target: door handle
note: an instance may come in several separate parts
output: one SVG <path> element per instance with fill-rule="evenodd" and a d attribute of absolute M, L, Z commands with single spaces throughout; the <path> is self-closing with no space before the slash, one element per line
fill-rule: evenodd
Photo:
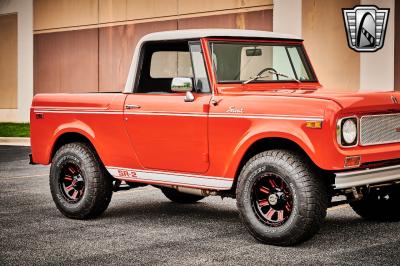
<path fill-rule="evenodd" d="M 126 106 L 125 104 L 125 109 L 137 109 L 141 108 L 141 106 L 133 104 L 127 104 Z"/>

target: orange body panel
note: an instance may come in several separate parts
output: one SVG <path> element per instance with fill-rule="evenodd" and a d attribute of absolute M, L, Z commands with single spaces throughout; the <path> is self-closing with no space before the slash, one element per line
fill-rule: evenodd
<path fill-rule="evenodd" d="M 157 95 L 156 94 L 129 94 L 126 99 L 126 104 L 133 104 L 141 107 L 138 109 L 125 111 L 125 121 L 127 130 L 129 133 L 133 148 L 138 155 L 141 165 L 148 169 L 167 170 L 171 171 L 201 173 L 206 173 L 209 167 L 208 152 L 208 136 L 207 129 L 209 104 L 211 96 L 207 94 L 200 94 L 196 95 L 196 101 L 190 104 L 183 101 L 184 94 L 165 94 Z"/>
<path fill-rule="evenodd" d="M 351 115 L 361 116 L 367 114 L 400 112 L 400 105 L 392 103 L 391 96 L 397 96 L 400 100 L 400 93 L 364 93 L 338 94 L 324 92 L 319 83 L 283 83 L 217 84 L 211 68 L 207 39 L 201 39 L 208 73 L 213 90 L 213 94 L 195 94 L 195 102 L 184 102 L 184 94 L 143 94 L 107 93 L 85 94 L 40 94 L 35 96 L 31 110 L 31 133 L 33 161 L 42 164 L 50 164 L 54 145 L 59 136 L 68 132 L 80 133 L 90 140 L 105 166 L 148 171 L 162 171 L 174 173 L 183 173 L 195 177 L 200 174 L 204 176 L 217 177 L 233 180 L 237 173 L 240 162 L 251 145 L 259 140 L 267 138 L 280 138 L 292 141 L 302 148 L 315 164 L 323 170 L 340 171 L 345 169 L 344 164 L 346 156 L 361 155 L 361 164 L 396 159 L 400 159 L 400 143 L 364 147 L 342 148 L 336 142 L 336 125 L 339 118 Z M 306 121 L 322 121 L 322 128 L 316 129 L 306 127 Z M 140 108 L 127 110 L 123 107 L 128 104 L 140 106 Z"/>

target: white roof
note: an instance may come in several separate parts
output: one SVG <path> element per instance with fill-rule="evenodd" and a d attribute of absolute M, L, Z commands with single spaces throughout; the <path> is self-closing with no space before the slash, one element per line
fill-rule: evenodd
<path fill-rule="evenodd" d="M 250 30 L 230 29 L 193 29 L 189 30 L 182 30 L 166 31 L 151 33 L 143 37 L 138 43 L 149 41 L 168 40 L 193 39 L 207 37 L 220 37 L 259 38 L 289 39 L 295 39 L 297 40 L 302 39 L 297 36 L 288 34 L 282 34 L 273 32 L 265 31 Z"/>
<path fill-rule="evenodd" d="M 135 76 L 139 61 L 139 57 L 141 48 L 144 43 L 150 41 L 177 40 L 188 39 L 197 39 L 207 37 L 227 37 L 250 38 L 290 39 L 297 40 L 302 40 L 298 36 L 287 34 L 282 34 L 273 32 L 265 31 L 250 30 L 230 29 L 192 29 L 190 30 L 182 30 L 164 31 L 152 33 L 148 34 L 141 38 L 137 44 L 135 51 L 133 55 L 132 61 L 124 91 L 130 93 L 128 92 L 132 92 Z"/>

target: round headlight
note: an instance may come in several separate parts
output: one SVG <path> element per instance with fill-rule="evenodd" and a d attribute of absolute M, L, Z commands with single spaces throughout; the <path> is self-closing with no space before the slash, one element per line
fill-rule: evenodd
<path fill-rule="evenodd" d="M 347 119 L 343 124 L 342 129 L 342 133 L 343 141 L 347 144 L 354 144 L 357 138 L 357 126 L 356 121 L 355 121 L 352 119 Z"/>

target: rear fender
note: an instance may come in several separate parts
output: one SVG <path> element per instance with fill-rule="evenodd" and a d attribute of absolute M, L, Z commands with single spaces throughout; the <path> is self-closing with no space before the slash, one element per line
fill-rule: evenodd
<path fill-rule="evenodd" d="M 51 164 L 52 156 L 56 151 L 55 150 L 55 145 L 60 138 L 64 135 L 68 133 L 76 133 L 81 135 L 88 139 L 95 149 L 97 152 L 96 145 L 95 134 L 92 128 L 83 122 L 81 121 L 74 121 L 74 122 L 62 124 L 55 130 L 46 153 L 48 155 L 47 160 L 47 162 Z"/>

